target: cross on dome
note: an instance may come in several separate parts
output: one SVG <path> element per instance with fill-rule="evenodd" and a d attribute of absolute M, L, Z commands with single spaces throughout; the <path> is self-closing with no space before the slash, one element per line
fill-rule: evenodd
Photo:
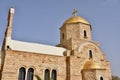
<path fill-rule="evenodd" d="M 75 8 L 73 11 L 73 15 L 76 16 L 77 14 L 77 10 Z"/>

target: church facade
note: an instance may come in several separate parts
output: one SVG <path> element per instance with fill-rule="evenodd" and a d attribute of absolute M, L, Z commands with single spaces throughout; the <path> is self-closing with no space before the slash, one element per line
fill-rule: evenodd
<path fill-rule="evenodd" d="M 60 29 L 60 42 L 57 46 L 53 46 L 41 44 L 25 42 L 15 40 L 11 39 L 12 33 L 12 24 L 14 12 L 14 8 L 12 6 L 9 10 L 8 19 L 8 23 L 1 51 L 1 55 L 0 57 L 1 63 L 0 68 L 1 66 L 0 72 L 0 76 L 1 80 L 37 80 L 35 76 L 35 75 L 39 76 L 42 80 L 88 80 L 112 80 L 111 75 L 110 64 L 108 60 L 106 60 L 106 57 L 101 50 L 98 43 L 92 40 L 92 36 L 91 34 L 92 28 L 89 22 L 85 19 L 81 17 L 76 15 L 76 11 L 74 11 L 74 15 L 65 21 Z"/>

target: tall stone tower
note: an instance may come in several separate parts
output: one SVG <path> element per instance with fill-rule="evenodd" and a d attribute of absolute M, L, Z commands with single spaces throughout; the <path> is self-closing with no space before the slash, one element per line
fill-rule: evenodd
<path fill-rule="evenodd" d="M 1 79 L 3 68 L 5 56 L 5 51 L 11 48 L 9 47 L 11 46 L 7 45 L 9 42 L 10 39 L 11 41 L 12 31 L 12 24 L 13 20 L 14 12 L 15 11 L 13 7 L 12 6 L 9 10 L 8 15 L 8 19 L 7 28 L 6 29 L 4 38 L 2 47 L 1 51 L 2 50 L 0 54 L 0 63 L 1 61 L 0 68 L 0 79 Z"/>
<path fill-rule="evenodd" d="M 9 45 L 6 45 L 9 39 L 10 41 L 12 34 L 12 24 L 13 20 L 14 12 L 15 11 L 13 7 L 12 6 L 9 10 L 8 15 L 8 19 L 7 28 L 5 34 L 4 40 L 2 48 L 2 50 L 5 50 L 10 48 Z"/>
<path fill-rule="evenodd" d="M 105 56 L 99 47 L 99 46 L 98 42 L 93 41 L 92 38 L 91 34 L 92 28 L 89 22 L 85 19 L 81 17 L 76 15 L 76 11 L 77 13 L 76 9 L 73 13 L 74 13 L 74 15 L 65 21 L 60 29 L 60 42 L 59 46 L 61 46 L 69 50 L 63 55 L 67 56 L 67 80 L 111 80 L 111 75 L 109 61 L 107 61 Z"/>
<path fill-rule="evenodd" d="M 76 48 L 77 46 L 78 48 L 78 46 L 81 42 L 90 41 L 91 41 L 91 31 L 92 29 L 90 23 L 88 21 L 81 17 L 75 15 L 65 21 L 61 28 L 60 29 L 60 45 L 66 48 L 71 50 L 72 48 L 72 50 Z"/>

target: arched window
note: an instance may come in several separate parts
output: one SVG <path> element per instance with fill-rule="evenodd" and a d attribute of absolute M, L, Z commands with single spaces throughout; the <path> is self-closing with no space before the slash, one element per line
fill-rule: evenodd
<path fill-rule="evenodd" d="M 87 36 L 87 33 L 85 29 L 84 31 L 84 38 L 88 37 Z"/>
<path fill-rule="evenodd" d="M 92 56 L 92 50 L 89 50 L 89 57 L 91 60 Z"/>
<path fill-rule="evenodd" d="M 50 71 L 47 69 L 46 68 L 44 75 L 44 80 L 50 80 Z"/>
<path fill-rule="evenodd" d="M 100 80 L 103 80 L 103 77 L 100 77 Z"/>
<path fill-rule="evenodd" d="M 25 80 L 26 71 L 24 67 L 21 67 L 19 70 L 19 75 L 18 80 Z"/>
<path fill-rule="evenodd" d="M 29 68 L 27 74 L 27 80 L 33 80 L 34 70 L 33 68 Z"/>
<path fill-rule="evenodd" d="M 64 33 L 62 33 L 62 39 L 64 39 Z"/>
<path fill-rule="evenodd" d="M 58 80 L 56 79 L 57 77 L 57 71 L 56 70 L 52 70 L 52 77 L 51 75 L 52 79 L 53 80 Z"/>

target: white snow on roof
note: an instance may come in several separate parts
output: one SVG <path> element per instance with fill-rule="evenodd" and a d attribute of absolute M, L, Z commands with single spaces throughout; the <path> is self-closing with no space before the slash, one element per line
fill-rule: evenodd
<path fill-rule="evenodd" d="M 45 54 L 54 55 L 63 56 L 64 51 L 66 51 L 66 49 L 65 48 L 53 46 L 40 44 L 34 43 L 25 42 L 19 41 L 8 39 L 7 44 L 8 46 L 9 44 L 9 47 L 13 50 L 25 51 L 30 52 L 41 53 Z"/>

